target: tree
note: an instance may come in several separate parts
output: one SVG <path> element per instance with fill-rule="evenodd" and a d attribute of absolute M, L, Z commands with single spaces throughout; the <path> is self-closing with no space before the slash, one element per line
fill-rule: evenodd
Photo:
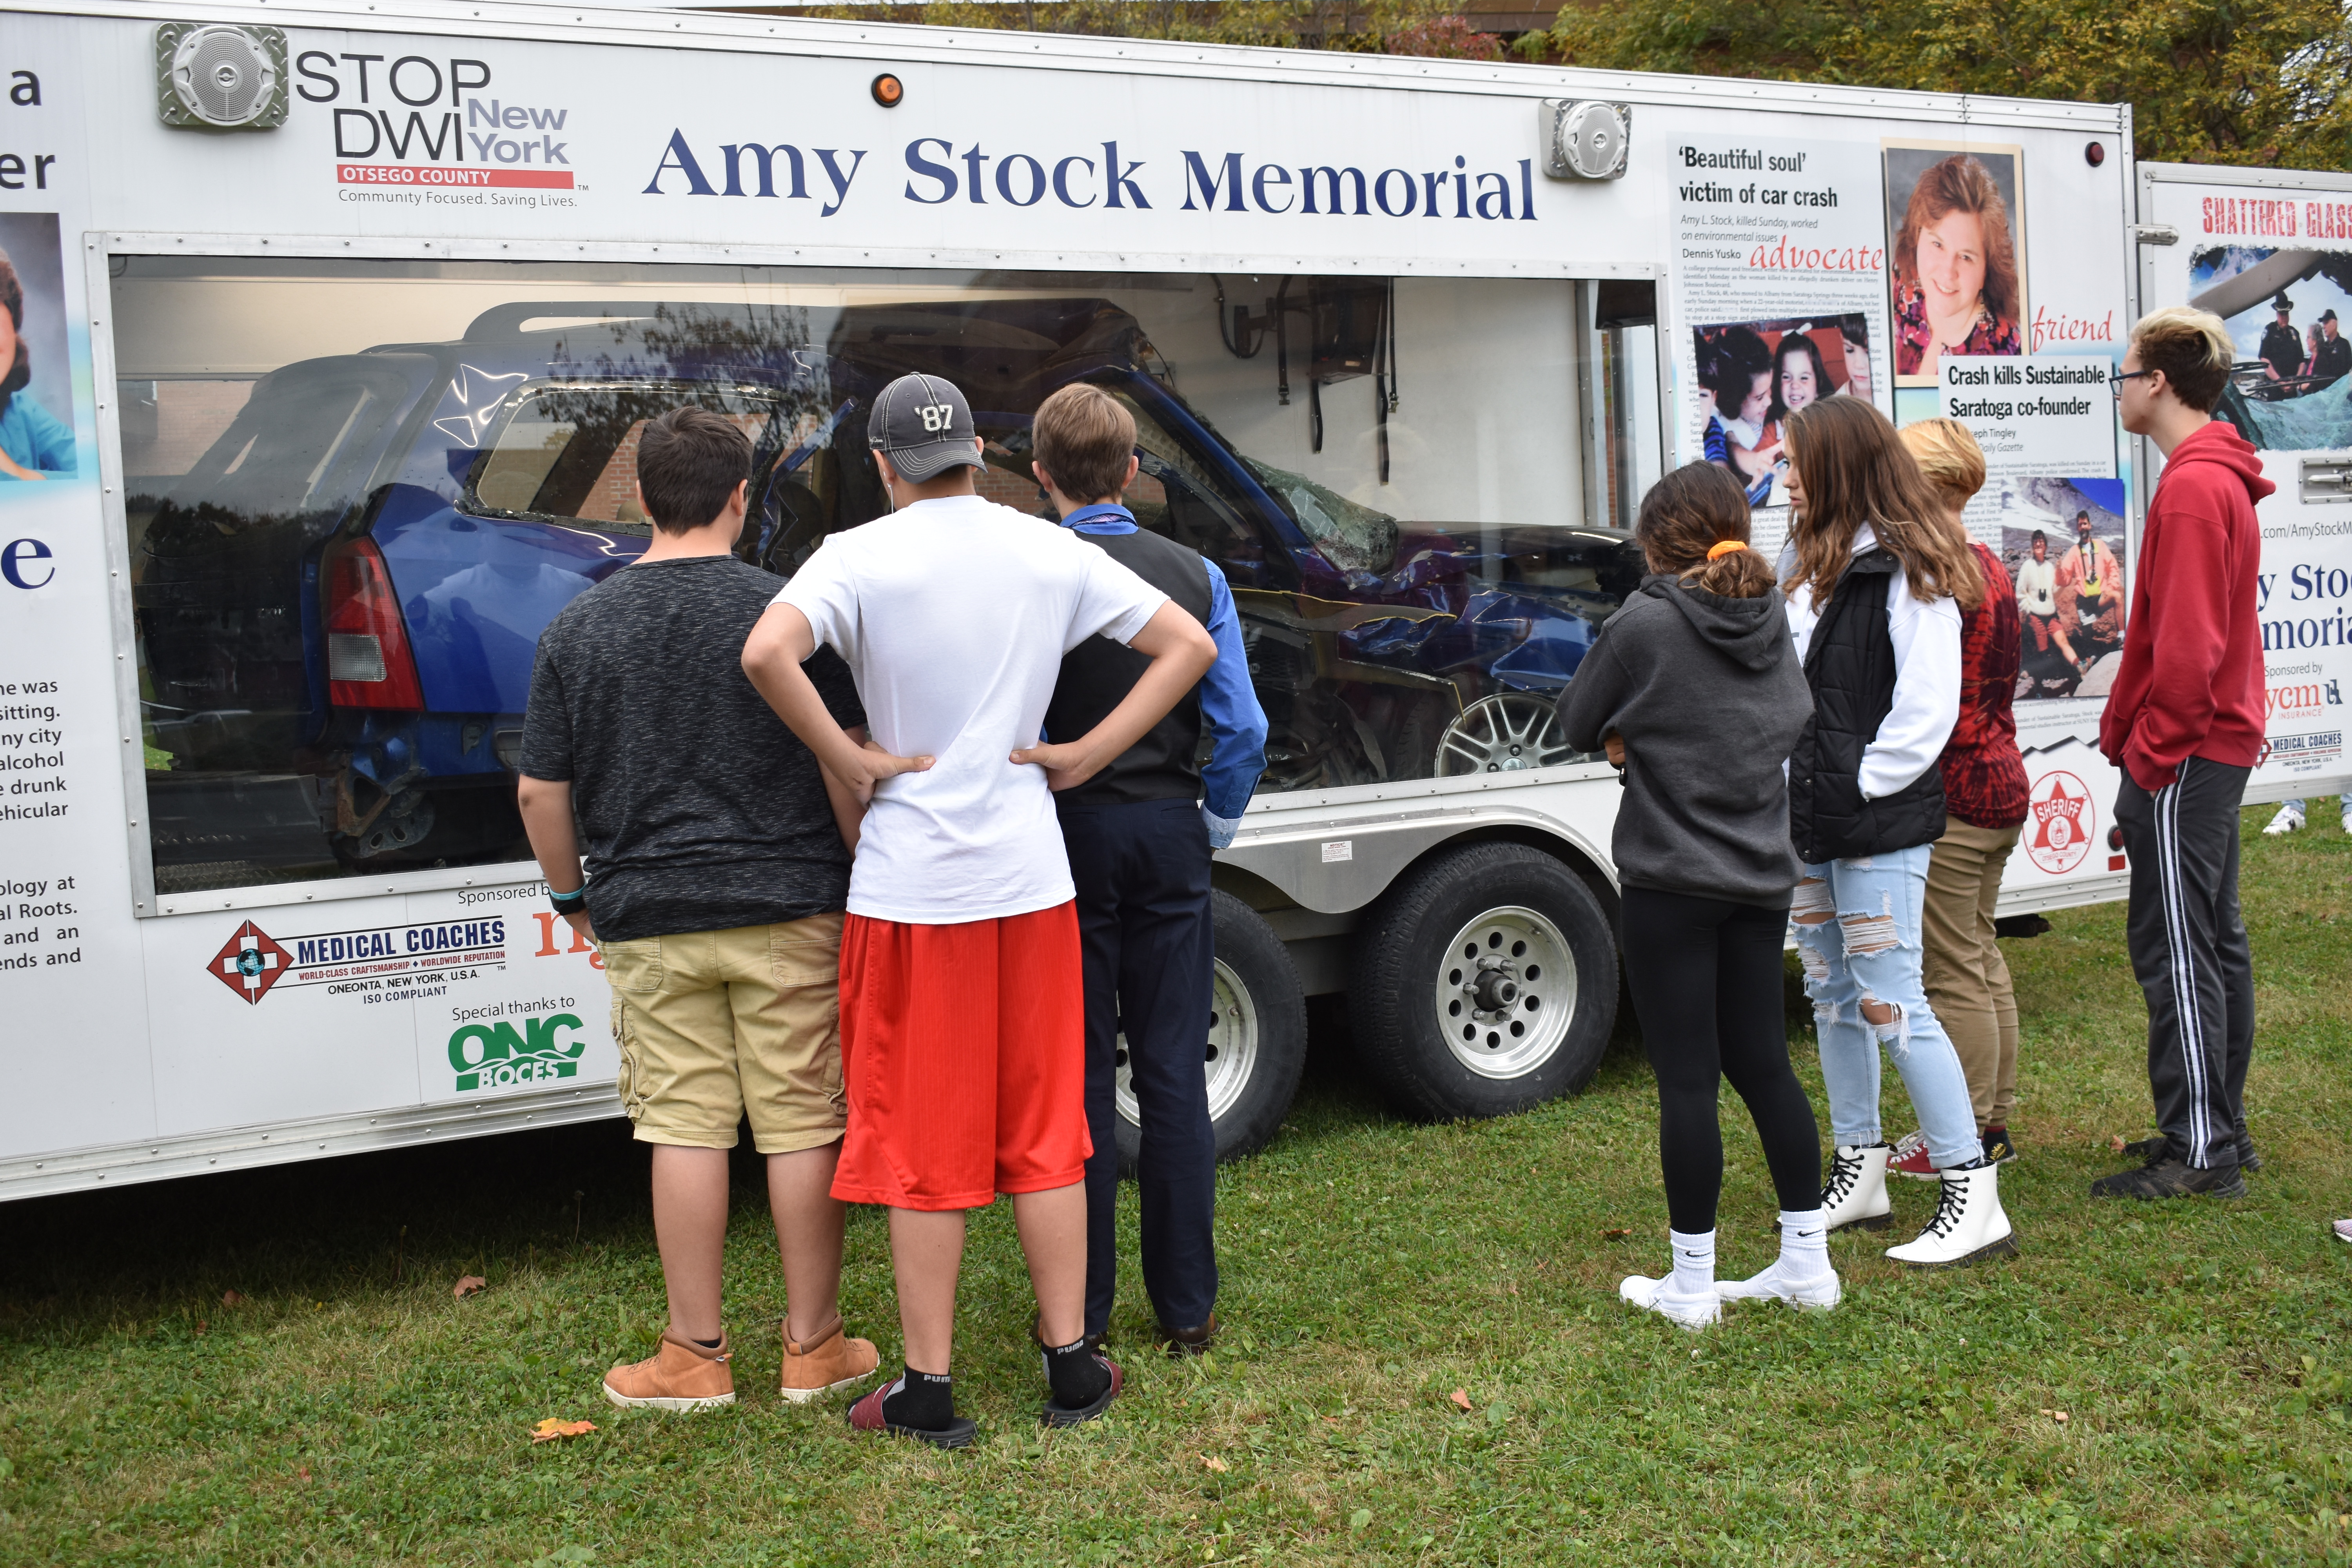
<path fill-rule="evenodd" d="M 2166 161 L 2334 169 L 2352 168 L 2352 102 L 2345 89 L 2352 58 L 2352 25 L 2341 0 L 1664 0 L 1654 5 L 1583 5 L 1563 8 L 1552 31 L 1522 40 L 1526 52 L 1595 68 L 1763 78 L 2000 96 L 2131 102 L 2137 156 Z"/>
<path fill-rule="evenodd" d="M 990 29 L 1475 58 L 1499 58 L 1500 46 L 1489 36 L 1477 33 L 1453 10 L 1457 0 L 934 0 L 919 4 L 841 4 L 809 7 L 804 14 L 821 16 Z"/>

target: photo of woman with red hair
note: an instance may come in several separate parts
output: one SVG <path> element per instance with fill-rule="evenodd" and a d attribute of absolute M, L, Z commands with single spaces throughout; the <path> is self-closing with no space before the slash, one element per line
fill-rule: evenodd
<path fill-rule="evenodd" d="M 1942 357 L 2022 354 L 2023 275 L 2011 200 L 2001 187 L 2016 188 L 2017 154 L 1988 151 L 1949 153 L 1918 167 L 1931 153 L 1915 149 L 1887 150 L 1890 211 L 1900 198 L 1903 213 L 1892 253 L 1895 367 L 1898 384 L 1934 384 Z M 1907 167 L 1917 171 L 1906 196 L 1900 188 Z"/>

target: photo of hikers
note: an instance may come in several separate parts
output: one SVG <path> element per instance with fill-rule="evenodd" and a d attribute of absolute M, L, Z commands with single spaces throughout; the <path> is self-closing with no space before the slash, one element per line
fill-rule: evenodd
<path fill-rule="evenodd" d="M 2016 700 L 2106 696 L 2115 679 L 2125 635 L 2125 481 L 2106 479 L 2010 478 L 1997 479 L 2001 559 L 2015 586 L 2020 612 L 2021 663 Z"/>
<path fill-rule="evenodd" d="M 1884 144 L 1895 385 L 1934 386 L 1942 355 L 2012 356 L 2024 353 L 2023 325 L 2027 321 L 2025 246 L 2020 188 L 2022 156 L 2019 147 L 1892 142 Z"/>
<path fill-rule="evenodd" d="M 1751 507 L 1787 506 L 1783 426 L 1792 413 L 1825 397 L 1843 395 L 1871 400 L 1873 390 L 1867 318 L 1858 313 L 1700 326 L 1694 331 L 1700 411 L 1705 420 L 1704 458 L 1733 473 Z"/>
<path fill-rule="evenodd" d="M 2191 303 L 2222 317 L 2237 354 L 2231 381 L 2216 416 L 2231 420 L 2257 448 L 2295 450 L 2336 449 L 2352 444 L 2352 346 L 2346 323 L 2352 319 L 2352 253 L 2229 245 L 2199 252 L 2190 258 Z"/>

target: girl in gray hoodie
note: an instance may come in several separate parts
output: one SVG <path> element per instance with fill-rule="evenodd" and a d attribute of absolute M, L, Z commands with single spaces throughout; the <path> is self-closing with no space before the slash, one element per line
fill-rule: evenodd
<path fill-rule="evenodd" d="M 1664 477 L 1644 498 L 1635 530 L 1652 575 L 1605 626 L 1559 703 L 1570 743 L 1588 752 L 1606 745 L 1625 785 L 1612 843 L 1622 890 L 1621 943 L 1627 980 L 1659 1086 L 1662 1164 L 1668 1201 L 1673 1266 L 1666 1278 L 1630 1277 L 1620 1287 L 1624 1300 L 1694 1330 L 1717 1320 L 1721 1300 L 1764 1296 L 1825 1309 L 1841 1299 L 1822 1223 L 1817 1123 L 1789 1063 L 1782 1002 L 1783 944 L 1799 865 L 1790 839 L 1785 763 L 1814 709 L 1767 561 L 1747 548 L 1750 519 L 1739 485 L 1719 467 L 1696 462 Z M 1748 1281 L 1716 1283 L 1713 1248 L 1723 1160 L 1717 1114 L 1719 1079 L 1728 1079 L 1753 1115 L 1780 1202 L 1781 1258 Z"/>

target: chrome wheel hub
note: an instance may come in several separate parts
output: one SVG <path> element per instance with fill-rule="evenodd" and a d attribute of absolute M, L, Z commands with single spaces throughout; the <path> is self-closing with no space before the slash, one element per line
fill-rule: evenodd
<path fill-rule="evenodd" d="M 1213 963 L 1212 1003 L 1204 1047 L 1204 1070 L 1210 1114 L 1213 1121 L 1225 1114 L 1240 1098 L 1253 1076 L 1260 1038 L 1259 1018 L 1248 992 L 1233 970 L 1221 959 Z M 1118 1116 L 1130 1125 L 1139 1125 L 1139 1110 L 1131 1085 L 1131 1068 L 1126 1037 L 1121 1033 L 1116 1044 L 1115 1101 Z"/>
<path fill-rule="evenodd" d="M 1576 968 L 1564 934 L 1549 917 L 1523 906 L 1504 906 L 1486 911 L 1457 931 L 1441 959 L 1433 994 L 1437 1026 L 1456 1059 L 1480 1077 L 1515 1079 L 1538 1068 L 1559 1050 L 1574 1016 L 1578 991 Z"/>

